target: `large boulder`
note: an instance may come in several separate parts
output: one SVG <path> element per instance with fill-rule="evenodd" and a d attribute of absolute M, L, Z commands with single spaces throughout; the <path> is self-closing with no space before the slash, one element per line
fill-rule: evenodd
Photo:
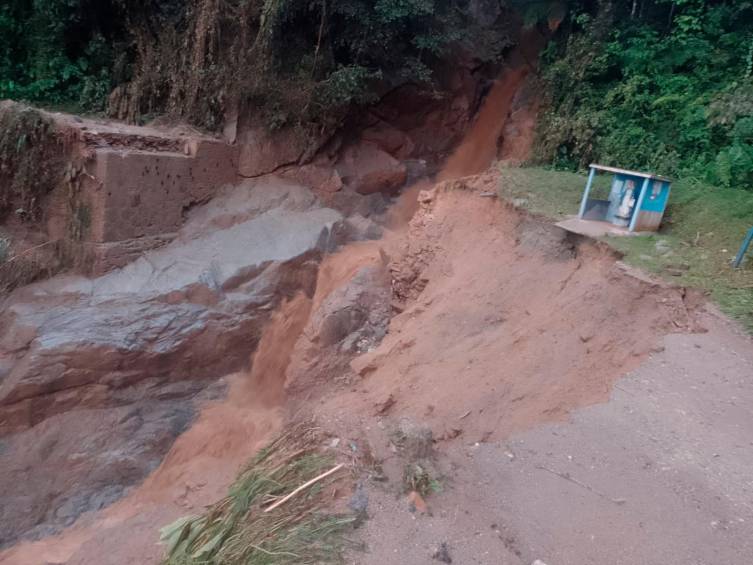
<path fill-rule="evenodd" d="M 281 172 L 281 175 L 294 181 L 310 187 L 318 194 L 326 198 L 330 194 L 340 191 L 344 185 L 338 173 L 326 157 L 319 157 L 310 163 L 300 166 L 292 166 L 287 170 Z"/>
<path fill-rule="evenodd" d="M 359 194 L 366 195 L 377 193 L 390 194 L 396 194 L 404 184 L 407 178 L 407 168 L 399 161 L 373 143 L 362 142 L 346 148 L 336 165 L 340 177 L 345 185 Z"/>
<path fill-rule="evenodd" d="M 342 375 L 349 370 L 349 363 L 353 357 L 376 347 L 386 335 L 391 315 L 391 280 L 387 264 L 388 259 L 377 242 L 366 242 L 354 245 L 324 262 L 320 270 L 313 310 L 306 327 L 297 343 L 288 372 L 287 390 L 315 390 L 317 385 L 330 380 L 333 375 Z"/>

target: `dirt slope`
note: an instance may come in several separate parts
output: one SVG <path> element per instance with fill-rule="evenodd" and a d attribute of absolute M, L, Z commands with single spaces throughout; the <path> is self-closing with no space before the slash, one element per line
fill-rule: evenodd
<path fill-rule="evenodd" d="M 393 318 L 388 335 L 377 349 L 358 358 L 351 364 L 363 379 L 357 392 L 338 395 L 328 400 L 343 411 L 368 412 L 392 394 L 401 413 L 429 422 L 438 438 L 462 427 L 467 440 L 478 441 L 501 438 L 539 422 L 560 419 L 575 407 L 606 400 L 614 380 L 637 365 L 657 344 L 659 336 L 670 331 L 695 329 L 694 306 L 684 300 L 684 292 L 633 276 L 608 249 L 527 216 L 479 194 L 493 187 L 493 177 L 477 179 L 475 187 L 461 181 L 443 184 L 433 191 L 421 193 L 422 205 L 391 268 L 394 294 L 405 310 Z M 462 422 L 457 419 L 470 410 Z"/>
<path fill-rule="evenodd" d="M 362 433 L 381 462 L 388 482 L 368 482 L 370 517 L 360 534 L 369 550 L 351 554 L 352 562 L 362 564 L 428 563 L 440 543 L 446 543 L 455 563 L 528 565 L 538 558 L 549 565 L 749 563 L 752 555 L 751 533 L 750 434 L 753 429 L 753 345 L 728 323 L 707 312 L 693 293 L 655 282 L 622 266 L 613 254 L 588 240 L 571 236 L 481 196 L 490 179 L 478 178 L 469 183 L 451 183 L 433 194 L 423 193 L 421 209 L 411 224 L 411 233 L 393 262 L 393 284 L 404 311 L 394 318 L 382 345 L 351 363 L 359 377 L 323 398 L 315 412 L 342 438 Z M 432 428 L 441 491 L 428 497 L 430 516 L 411 511 L 401 487 L 404 459 L 394 447 L 394 429 L 406 417 Z"/>

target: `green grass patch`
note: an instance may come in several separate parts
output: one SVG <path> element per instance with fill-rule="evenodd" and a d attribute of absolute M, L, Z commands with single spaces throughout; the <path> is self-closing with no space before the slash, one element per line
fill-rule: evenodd
<path fill-rule="evenodd" d="M 161 530 L 161 539 L 168 549 L 164 565 L 212 564 L 221 565 L 248 565 L 341 563 L 346 533 L 352 527 L 355 517 L 328 513 L 326 507 L 331 498 L 331 484 L 343 476 L 337 473 L 304 490 L 269 512 L 264 511 L 270 505 L 334 466 L 334 459 L 319 453 L 317 449 L 322 442 L 315 429 L 303 424 L 293 428 L 275 440 L 255 457 L 231 488 L 228 496 L 208 509 L 203 515 L 184 517 Z"/>
<path fill-rule="evenodd" d="M 630 237 L 609 237 L 603 238 L 609 245 L 625 254 L 626 262 L 681 285 L 707 290 L 721 310 L 753 332 L 753 258 L 748 256 L 740 269 L 732 269 L 731 262 L 748 230 L 753 226 L 753 192 L 719 188 L 693 181 L 679 180 L 673 183 L 669 206 L 660 232 L 654 235 Z M 500 168 L 500 196 L 526 209 L 558 220 L 577 213 L 586 180 L 585 175 L 542 168 Z M 611 178 L 606 175 L 597 176 L 596 190 L 606 191 Z"/>

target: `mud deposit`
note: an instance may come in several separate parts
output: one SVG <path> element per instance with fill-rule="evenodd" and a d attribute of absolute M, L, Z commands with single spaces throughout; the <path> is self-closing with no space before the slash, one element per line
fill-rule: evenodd
<path fill-rule="evenodd" d="M 357 358 L 351 365 L 362 378 L 355 392 L 340 394 L 329 399 L 337 413 L 368 413 L 392 396 L 395 411 L 429 423 L 437 437 L 457 437 L 461 431 L 470 442 L 500 439 L 538 423 L 560 419 L 575 408 L 607 399 L 615 379 L 639 364 L 648 353 L 659 347 L 663 333 L 699 330 L 695 314 L 698 302 L 684 291 L 649 280 L 623 266 L 609 249 L 481 196 L 497 182 L 492 176 L 445 183 L 420 194 L 421 208 L 410 223 L 410 235 L 402 242 L 400 256 L 391 264 L 394 298 L 402 311 L 392 319 L 388 335 L 378 348 Z"/>

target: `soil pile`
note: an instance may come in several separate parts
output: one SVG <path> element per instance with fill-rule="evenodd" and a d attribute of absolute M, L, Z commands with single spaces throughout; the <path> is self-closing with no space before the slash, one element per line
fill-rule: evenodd
<path fill-rule="evenodd" d="M 356 359 L 351 365 L 363 379 L 355 392 L 342 394 L 328 400 L 337 413 L 370 414 L 390 396 L 394 400 L 392 413 L 421 419 L 431 425 L 436 437 L 455 437 L 461 433 L 472 442 L 499 439 L 543 421 L 560 419 L 574 408 L 607 399 L 613 380 L 637 365 L 658 343 L 661 336 L 669 331 L 695 330 L 694 305 L 685 291 L 660 284 L 630 272 L 608 248 L 528 216 L 482 195 L 495 188 L 496 178 L 490 175 L 463 181 L 452 181 L 420 194 L 421 208 L 411 222 L 409 235 L 391 264 L 393 298 L 402 312 L 392 319 L 388 335 L 378 348 Z"/>

